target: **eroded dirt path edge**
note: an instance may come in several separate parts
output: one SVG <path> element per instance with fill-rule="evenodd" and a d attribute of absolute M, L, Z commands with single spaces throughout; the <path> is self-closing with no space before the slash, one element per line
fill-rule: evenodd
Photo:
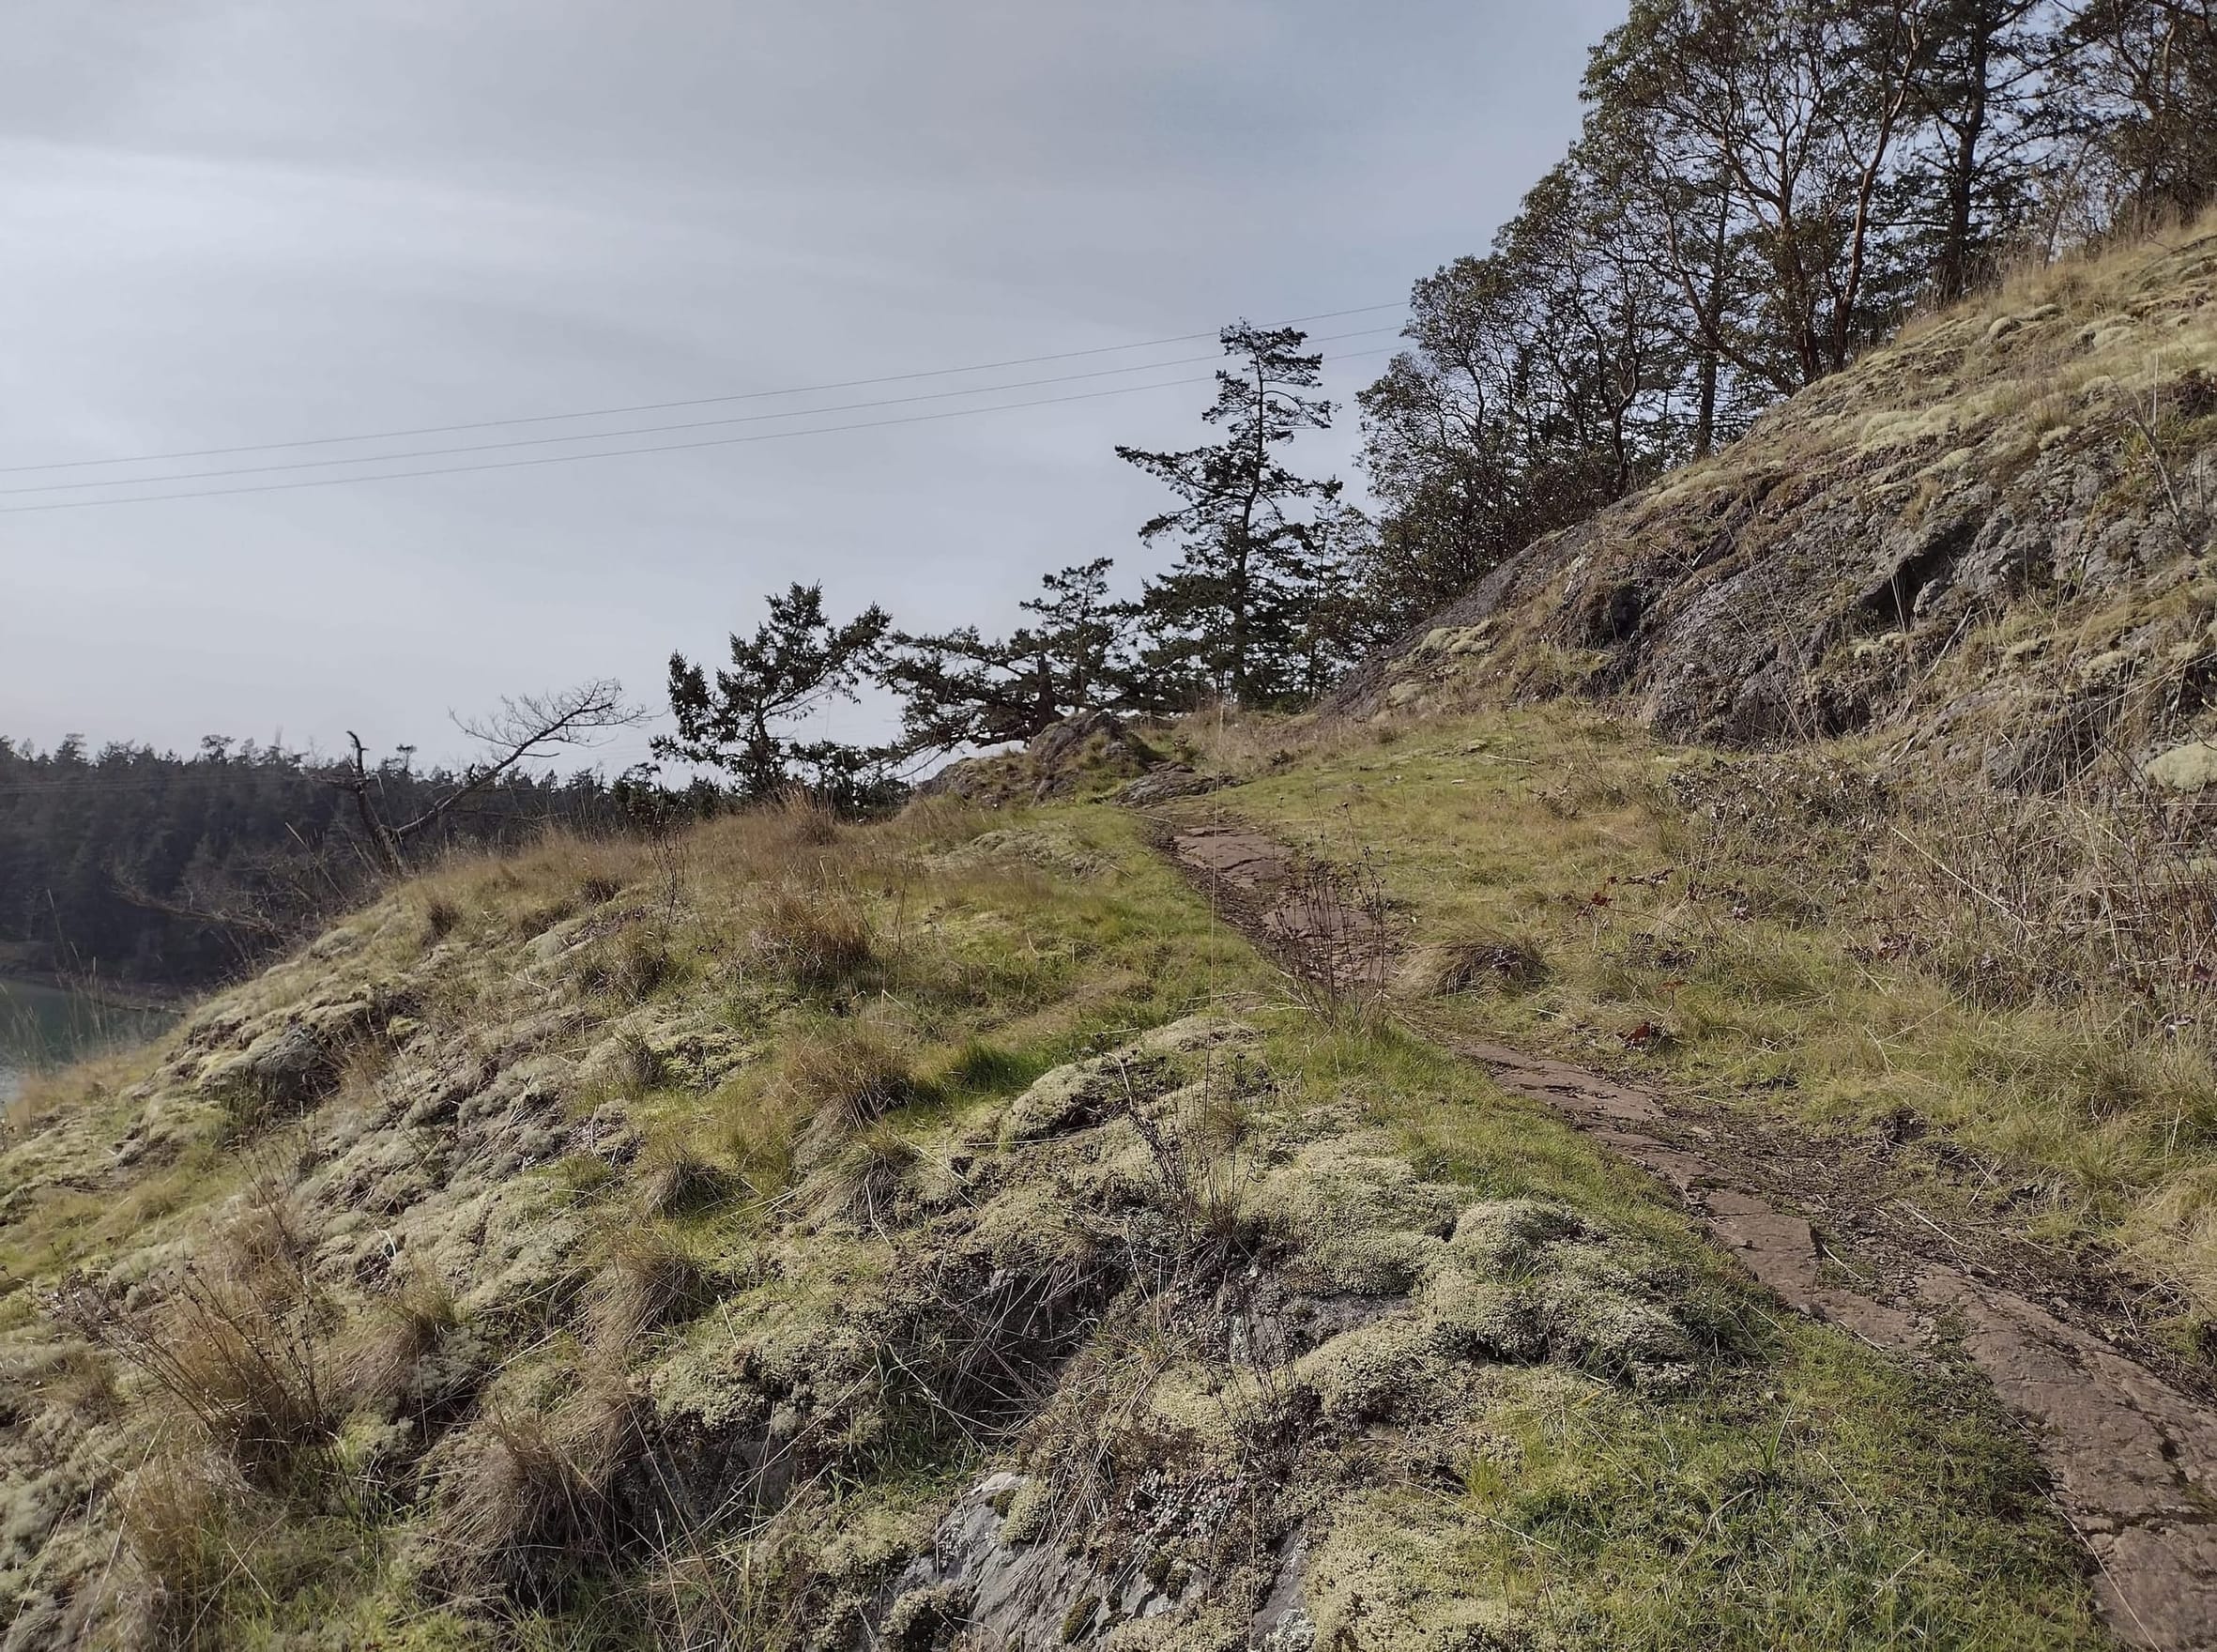
<path fill-rule="evenodd" d="M 2098 1563 L 2097 1590 L 2108 1623 L 2127 1644 L 2175 1652 L 2217 1648 L 2217 1413 L 2082 1322 L 2058 1299 L 2054 1313 L 1981 1266 L 1917 1210 L 1856 1222 L 1859 1289 L 1832 1281 L 1818 1233 L 1797 1205 L 1793 1151 L 1766 1133 L 1725 1139 L 1709 1122 L 1661 1095 L 1570 1064 L 1418 1026 L 1414 1030 L 1484 1066 L 1505 1090 L 1542 1102 L 1610 1150 L 1664 1180 L 1712 1236 L 1783 1303 L 1896 1354 L 1928 1355 L 1946 1319 L 1961 1328 L 1965 1350 L 2034 1441 L 2060 1507 Z M 1308 954 L 1338 982 L 1346 969 L 1352 919 L 1339 913 L 1320 924 L 1314 882 L 1291 849 L 1244 826 L 1159 823 L 1162 849 L 1211 895 L 1217 912 L 1297 971 Z M 1353 944 L 1375 956 L 1386 937 L 1365 928 Z M 1919 1239 L 1911 1215 L 1931 1228 Z"/>

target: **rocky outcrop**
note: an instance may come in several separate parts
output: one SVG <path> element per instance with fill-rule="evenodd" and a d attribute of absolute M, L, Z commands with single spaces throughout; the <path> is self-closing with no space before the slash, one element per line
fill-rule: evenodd
<path fill-rule="evenodd" d="M 2145 760 L 2197 727 L 2216 657 L 2217 585 L 2204 571 L 2217 511 L 2217 236 L 2172 252 L 2152 249 L 2099 268 L 2056 271 L 2041 299 L 2007 297 L 1925 327 L 1769 412 L 1734 447 L 1526 549 L 1349 681 L 1335 699 L 1341 713 L 1441 710 L 1467 697 L 1583 692 L 1622 697 L 1666 738 L 1748 745 L 1822 738 L 1882 726 L 2011 785 L 2049 787 L 2080 772 L 2096 747 L 2127 744 Z"/>
<path fill-rule="evenodd" d="M 1164 759 L 1121 719 L 1108 711 L 1093 710 L 1078 713 L 1043 730 L 1021 749 L 955 761 L 918 787 L 920 796 L 945 795 L 993 807 L 1018 802 L 1044 802 L 1089 793 L 1149 772 L 1162 765 Z"/>

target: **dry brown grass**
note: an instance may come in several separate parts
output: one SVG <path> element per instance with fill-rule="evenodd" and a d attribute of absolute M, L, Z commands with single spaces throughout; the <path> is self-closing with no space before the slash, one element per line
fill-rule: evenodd
<path fill-rule="evenodd" d="M 665 1218 L 696 1215 L 726 1201 L 734 1191 L 734 1179 L 728 1171 L 684 1146 L 667 1145 L 650 1150 L 640 1160 L 635 1183 L 640 1208 L 651 1217 Z"/>
<path fill-rule="evenodd" d="M 890 1112 L 914 1100 L 920 1093 L 910 1049 L 892 1034 L 865 1023 L 840 1023 L 787 1043 L 770 1094 L 780 1113 L 796 1123 L 795 1163 L 804 1170 L 828 1163 L 857 1132 L 866 1129 Z"/>
<path fill-rule="evenodd" d="M 2078 1209 L 2137 1253 L 2141 1266 L 2204 1305 L 2217 1303 L 2217 1178 L 2206 1169 L 2217 1129 L 2217 862 L 2205 811 L 2148 791 L 2122 763 L 2101 763 L 2062 794 L 2017 795 L 1968 785 L 1876 788 L 1860 770 L 1816 753 L 1745 764 L 1709 785 L 1689 873 L 1711 883 L 1714 904 L 1755 916 L 1718 933 L 1683 930 L 1689 951 L 1731 961 L 1707 1000 L 1729 1021 L 1768 1000 L 1793 1024 L 1831 1019 L 1826 1003 L 1869 1002 L 1864 1027 L 1809 1037 L 1799 1060 L 1810 1078 L 1851 1095 L 1874 1088 L 1911 1094 L 2048 1185 L 2053 1201 Z M 1920 1003 L 1888 985 L 1898 971 L 1933 985 Z M 1763 936 L 1767 912 L 1809 932 Z M 1875 1013 L 1898 997 L 1906 1024 L 1889 1025 Z M 1700 1034 L 1703 1010 L 1689 994 L 1685 1032 Z M 1817 935 L 1843 939 L 1845 958 L 1836 962 Z M 1705 986 L 1712 967 L 1685 971 Z"/>
<path fill-rule="evenodd" d="M 414 1272 L 404 1276 L 392 1288 L 371 1304 L 368 1311 L 352 1326 L 345 1355 L 346 1384 L 350 1398 L 359 1403 L 383 1400 L 403 1393 L 422 1361 L 435 1352 L 461 1324 L 456 1297 L 449 1285 L 426 1272 Z"/>
<path fill-rule="evenodd" d="M 1198 1352 L 1169 1303 L 1157 1295 L 1140 1299 L 1097 1334 L 1063 1372 L 1051 1400 L 1025 1426 L 1019 1445 L 1025 1461 L 1043 1479 L 1047 1494 L 1034 1503 L 1036 1528 L 1011 1535 L 1015 1541 L 1078 1542 L 1111 1517 L 1120 1495 L 1136 1480 L 1195 1449 L 1195 1440 L 1167 1424 L 1153 1402 L 1157 1385 L 1175 1364 Z"/>
<path fill-rule="evenodd" d="M 1449 997 L 1464 993 L 1521 990 L 1541 981 L 1548 971 L 1543 956 L 1535 943 L 1501 936 L 1479 936 L 1433 942 L 1416 949 L 1400 968 L 1394 982 L 1397 990 L 1406 996 L 1419 998 Z"/>
<path fill-rule="evenodd" d="M 1969 784 L 1883 788 L 1861 768 L 1817 754 L 1741 765 L 1728 778 L 1701 787 L 1703 830 L 1690 856 L 1690 877 L 1720 886 L 1759 869 L 1777 880 L 1765 898 L 1788 901 L 1819 848 L 1829 862 L 1844 840 L 1862 846 L 1863 883 L 1878 895 L 1863 916 L 1894 936 L 1890 950 L 1935 971 L 1969 1002 L 2000 1006 L 2043 1002 L 2063 1005 L 2104 1004 L 2119 1032 L 2175 1035 L 2200 1025 L 2217 972 L 2217 864 L 2205 808 L 2168 798 L 2142 783 L 2118 753 L 2086 763 L 2078 780 L 2056 794 L 2013 794 Z"/>
<path fill-rule="evenodd" d="M 57 1072 L 33 1070 L 24 1076 L 19 1092 L 0 1109 L 0 1146 L 36 1132 L 68 1111 L 95 1109 L 106 1105 L 127 1086 L 144 1078 L 151 1063 L 147 1049 L 120 1049 L 111 1053 L 86 1057 Z"/>
<path fill-rule="evenodd" d="M 157 1451 L 119 1481 L 113 1495 L 118 1527 L 139 1572 L 117 1591 L 130 1598 L 122 1620 L 153 1644 L 187 1646 L 202 1644 L 201 1627 L 209 1616 L 211 1604 L 242 1569 L 242 1540 L 251 1546 L 252 1534 L 239 1531 L 262 1500 L 229 1456 L 206 1448 L 174 1446 Z"/>
<path fill-rule="evenodd" d="M 605 1259 L 586 1290 L 581 1318 L 586 1338 L 594 1354 L 621 1365 L 650 1333 L 700 1309 L 709 1296 L 711 1274 L 698 1254 L 681 1239 L 659 1225 L 635 1224 L 610 1233 L 604 1243 Z"/>
<path fill-rule="evenodd" d="M 654 1637 L 653 1644 L 676 1648 L 729 1648 L 736 1652 L 764 1652 L 804 1644 L 811 1625 L 822 1614 L 817 1594 L 821 1559 L 821 1534 L 830 1516 L 822 1494 L 804 1489 L 775 1514 L 742 1533 L 714 1543 L 690 1537 L 667 1544 L 650 1568 L 628 1605 Z"/>
<path fill-rule="evenodd" d="M 806 797 L 795 797 L 706 822 L 686 834 L 686 880 L 697 895 L 711 899 L 721 893 L 750 884 L 781 880 L 806 882 L 839 874 L 873 852 L 873 840 L 884 833 L 883 826 L 849 827 Z"/>
<path fill-rule="evenodd" d="M 464 911 L 459 903 L 447 894 L 434 891 L 428 895 L 423 903 L 422 911 L 428 943 L 435 943 L 445 939 L 459 927 L 464 918 Z"/>
<path fill-rule="evenodd" d="M 1393 745 L 1414 726 L 1412 717 L 1389 711 L 1361 721 L 1324 713 L 1288 714 L 1281 712 L 1209 708 L 1182 718 L 1167 731 L 1151 731 L 1150 736 L 1199 769 L 1237 779 L 1270 773 L 1304 760 Z"/>
<path fill-rule="evenodd" d="M 849 890 L 824 884 L 800 885 L 787 883 L 771 886 L 756 903 L 748 934 L 749 949 L 759 965 L 807 987 L 822 989 L 849 983 L 871 964 L 876 953 L 876 931 L 864 902 Z"/>
<path fill-rule="evenodd" d="M 879 1232 L 894 1225 L 909 1180 L 924 1155 L 916 1142 L 889 1121 L 880 1119 L 859 1131 L 812 1177 L 812 1205 L 818 1216 L 845 1219 Z"/>
<path fill-rule="evenodd" d="M 662 925 L 634 921 L 582 949 L 575 970 L 580 987 L 588 992 L 608 997 L 622 1004 L 635 1005 L 644 1002 L 674 978 L 679 969 L 667 931 Z"/>
<path fill-rule="evenodd" d="M 632 1399 L 617 1379 L 593 1380 L 552 1415 L 489 1412 L 473 1426 L 473 1437 L 444 1472 L 437 1486 L 434 1535 L 444 1576 L 462 1589 L 498 1587 L 528 1605 L 548 1603 L 569 1579 L 608 1558 L 617 1540 L 617 1513 L 609 1495 L 615 1480 L 639 1438 Z"/>

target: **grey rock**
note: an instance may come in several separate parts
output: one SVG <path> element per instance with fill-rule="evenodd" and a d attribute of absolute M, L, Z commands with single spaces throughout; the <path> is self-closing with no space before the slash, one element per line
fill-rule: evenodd
<path fill-rule="evenodd" d="M 1146 807 L 1189 796 L 1201 795 L 1216 790 L 1228 783 L 1221 777 L 1201 774 L 1185 765 L 1164 765 L 1132 781 L 1119 791 L 1116 801 L 1128 806 Z"/>

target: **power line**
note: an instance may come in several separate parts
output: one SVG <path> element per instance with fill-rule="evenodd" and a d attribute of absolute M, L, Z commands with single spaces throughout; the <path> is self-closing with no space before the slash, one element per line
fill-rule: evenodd
<path fill-rule="evenodd" d="M 300 481 L 99 499 L 71 500 L 0 507 L 0 514 L 54 512 L 241 495 L 573 463 L 587 460 L 746 444 L 940 421 L 1037 406 L 1064 404 L 1213 382 L 1211 375 L 971 408 L 957 409 L 804 429 L 766 432 L 682 442 L 354 476 L 324 477 Z M 1354 360 L 1393 352 L 1390 346 L 1324 358 L 1328 361 Z M 117 481 L 113 486 L 130 486 L 129 481 Z"/>
<path fill-rule="evenodd" d="M 0 497 L 83 492 L 93 490 L 324 468 L 343 465 L 364 465 L 670 433 L 803 418 L 988 394 L 1195 364 L 1219 359 L 1204 356 L 1027 380 L 781 412 L 760 413 L 610 431 L 589 432 L 319 460 L 304 460 L 171 474 L 0 488 Z M 1326 344 L 1399 330 L 1390 325 L 1326 336 L 1314 342 Z"/>
<path fill-rule="evenodd" d="M 279 449 L 315 447 L 482 430 L 590 418 L 612 417 L 814 393 L 1081 359 L 1218 337 L 1211 330 L 1135 343 L 791 388 L 530 416 L 186 451 L 0 467 L 0 475 L 235 455 Z M 1332 319 L 1404 307 L 1405 300 L 1293 317 L 1284 326 Z"/>

